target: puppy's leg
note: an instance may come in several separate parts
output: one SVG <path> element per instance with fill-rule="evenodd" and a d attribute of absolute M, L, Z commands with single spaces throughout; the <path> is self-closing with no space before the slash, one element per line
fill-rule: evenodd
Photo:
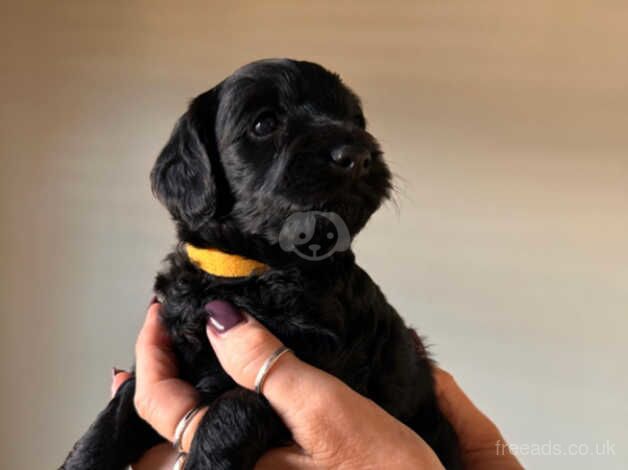
<path fill-rule="evenodd" d="M 199 425 L 185 467 L 192 469 L 205 469 L 220 470 L 241 469 L 245 470 L 253 468 L 260 457 L 269 449 L 290 442 L 290 433 L 264 397 L 251 391 L 239 387 L 225 393 L 213 402 Z"/>
<path fill-rule="evenodd" d="M 133 401 L 135 386 L 135 379 L 130 379 L 121 386 L 114 397 L 100 414 L 88 430 L 75 445 L 60 469 L 67 470 L 114 470 L 123 469 L 132 462 L 136 460 L 147 450 L 163 440 L 150 426 L 137 415 Z"/>

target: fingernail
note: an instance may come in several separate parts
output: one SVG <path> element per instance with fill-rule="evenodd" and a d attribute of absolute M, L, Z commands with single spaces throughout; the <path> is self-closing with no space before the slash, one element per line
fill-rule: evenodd
<path fill-rule="evenodd" d="M 208 319 L 208 326 L 218 333 L 223 333 L 239 323 L 243 322 L 245 318 L 241 312 L 236 309 L 233 305 L 228 302 L 220 300 L 215 300 L 205 305 L 205 309 L 209 316 Z"/>
<path fill-rule="evenodd" d="M 159 301 L 156 295 L 154 295 L 151 299 L 149 303 L 149 307 L 156 303 L 159 303 Z"/>
<path fill-rule="evenodd" d="M 125 372 L 125 370 L 121 369 L 116 368 L 118 367 L 112 367 L 112 378 L 116 376 L 118 374 L 122 372 Z"/>

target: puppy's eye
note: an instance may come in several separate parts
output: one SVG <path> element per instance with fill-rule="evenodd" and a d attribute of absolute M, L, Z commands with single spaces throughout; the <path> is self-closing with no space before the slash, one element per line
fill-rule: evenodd
<path fill-rule="evenodd" d="M 256 136 L 261 137 L 265 137 L 271 135 L 278 128 L 279 122 L 276 115 L 272 112 L 264 112 L 256 119 L 253 128 L 253 132 Z"/>

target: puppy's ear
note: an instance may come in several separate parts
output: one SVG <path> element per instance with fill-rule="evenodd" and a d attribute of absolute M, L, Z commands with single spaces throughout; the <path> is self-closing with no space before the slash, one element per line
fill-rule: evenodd
<path fill-rule="evenodd" d="M 217 205 L 216 168 L 211 168 L 219 165 L 215 137 L 215 123 L 217 107 L 217 87 L 194 99 L 186 113 L 178 120 L 168 142 L 158 157 L 151 173 L 151 182 L 153 193 L 165 205 L 176 220 L 184 222 L 188 227 L 194 230 L 215 215 Z"/>

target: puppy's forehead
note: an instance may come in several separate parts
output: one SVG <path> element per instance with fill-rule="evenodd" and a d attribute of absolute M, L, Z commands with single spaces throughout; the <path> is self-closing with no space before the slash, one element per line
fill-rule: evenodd
<path fill-rule="evenodd" d="M 360 107 L 359 99 L 345 86 L 337 75 L 314 63 L 287 59 L 267 59 L 248 64 L 237 70 L 225 80 L 221 105 L 232 108 L 242 107 L 242 112 L 264 106 L 277 106 L 287 111 L 295 107 L 304 106 L 315 112 L 330 114 L 344 114 Z"/>

